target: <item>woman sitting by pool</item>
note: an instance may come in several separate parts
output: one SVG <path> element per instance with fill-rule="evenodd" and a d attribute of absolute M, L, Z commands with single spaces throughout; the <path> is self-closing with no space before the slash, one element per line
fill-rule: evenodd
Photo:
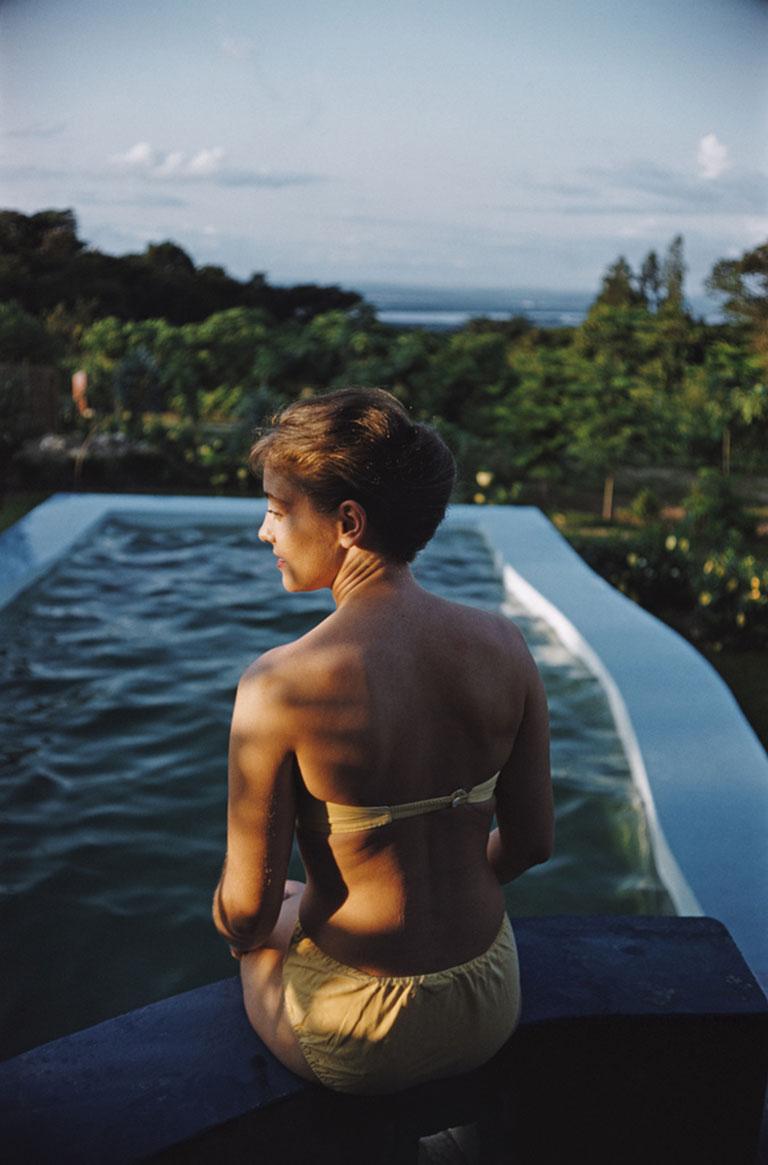
<path fill-rule="evenodd" d="M 265 653 L 245 673 L 238 688 L 230 740 L 227 855 L 214 900 L 214 922 L 240 963 L 245 1006 L 250 1022 L 275 1056 L 300 1076 L 349 1093 L 381 1093 L 469 1070 L 487 1061 L 513 1033 L 521 1007 L 517 957 L 501 886 L 551 855 L 553 824 L 546 701 L 535 665 L 517 629 L 505 617 L 446 601 L 421 589 L 407 565 L 430 539 L 444 514 L 456 472 L 451 454 L 434 430 L 412 421 L 396 399 L 384 391 L 347 389 L 290 405 L 251 450 L 251 464 L 263 477 L 268 509 L 258 536 L 272 547 L 287 592 L 330 588 L 337 609 L 307 635 Z M 308 882 L 285 881 L 295 829 Z"/>

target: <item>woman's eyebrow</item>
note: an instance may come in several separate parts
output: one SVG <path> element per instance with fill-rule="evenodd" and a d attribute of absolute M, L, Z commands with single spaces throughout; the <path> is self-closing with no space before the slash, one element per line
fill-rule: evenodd
<path fill-rule="evenodd" d="M 270 502 L 275 502 L 280 505 L 285 506 L 289 504 L 288 500 L 279 497 L 266 491 L 263 496 Z"/>

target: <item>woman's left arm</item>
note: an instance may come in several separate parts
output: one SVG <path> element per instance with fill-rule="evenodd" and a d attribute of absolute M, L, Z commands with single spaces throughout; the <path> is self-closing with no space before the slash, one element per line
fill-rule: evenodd
<path fill-rule="evenodd" d="M 241 679 L 235 701 L 230 736 L 228 771 L 227 852 L 221 877 L 214 895 L 213 917 L 217 930 L 227 939 L 234 955 L 264 944 L 278 920 L 294 834 L 296 805 L 293 772 L 294 743 L 291 731 L 291 719 L 276 663 L 263 656 Z"/>

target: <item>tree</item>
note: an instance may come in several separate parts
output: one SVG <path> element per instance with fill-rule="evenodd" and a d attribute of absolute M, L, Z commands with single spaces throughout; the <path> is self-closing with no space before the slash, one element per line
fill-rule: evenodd
<path fill-rule="evenodd" d="M 114 387 L 117 400 L 122 409 L 128 413 L 126 429 L 134 436 L 141 436 L 143 415 L 146 411 L 158 411 L 160 405 L 161 387 L 160 371 L 151 352 L 144 345 L 137 345 L 129 350 L 116 367 L 114 377 Z"/>
<path fill-rule="evenodd" d="M 495 409 L 494 445 L 506 464 L 498 467 L 503 471 L 511 469 L 516 477 L 534 478 L 544 483 L 545 490 L 550 481 L 559 479 L 565 471 L 572 443 L 574 419 L 574 386 L 584 374 L 580 359 L 571 348 L 548 348 L 530 340 L 509 351 L 508 361 L 515 383 L 507 397 L 499 401 Z M 492 460 L 489 468 L 497 468 Z"/>
<path fill-rule="evenodd" d="M 693 321 L 686 310 L 684 294 L 686 267 L 684 259 L 684 239 L 679 234 L 670 243 L 661 267 L 661 291 L 657 297 L 655 314 L 648 330 L 649 351 L 656 367 L 647 369 L 651 377 L 657 377 L 660 390 L 669 396 L 680 393 L 685 379 L 688 356 L 694 334 Z M 650 254 L 646 261 L 651 271 Z"/>
<path fill-rule="evenodd" d="M 661 307 L 668 310 L 680 312 L 684 311 L 684 288 L 685 276 L 687 268 L 684 259 L 684 241 L 682 235 L 678 235 L 670 242 L 662 267 L 662 284 L 664 295 Z"/>
<path fill-rule="evenodd" d="M 715 428 L 720 433 L 722 456 L 722 473 L 727 477 L 731 471 L 734 428 L 738 425 L 748 427 L 768 416 L 768 393 L 757 358 L 742 345 L 720 340 L 708 348 L 704 367 L 710 414 Z"/>
<path fill-rule="evenodd" d="M 239 306 L 264 309 L 276 320 L 309 320 L 329 310 L 358 311 L 366 306 L 360 294 L 333 286 L 272 287 L 260 273 L 241 283 L 217 266 L 196 267 L 191 257 L 177 244 L 169 240 L 149 244 L 143 254 L 111 256 L 89 247 L 78 238 L 76 218 L 71 210 L 45 210 L 30 216 L 14 211 L 0 211 L 0 301 L 15 298 L 23 309 L 39 316 L 51 313 L 59 305 L 71 312 L 85 304 L 93 305 L 87 323 L 110 314 L 122 319 L 164 318 L 175 324 L 201 321 L 214 313 Z"/>
<path fill-rule="evenodd" d="M 633 290 L 628 264 L 620 258 L 607 272 L 601 293 L 574 335 L 574 354 L 579 362 L 573 366 L 578 372 L 572 391 L 574 417 L 571 453 L 583 466 L 600 472 L 604 478 L 602 514 L 609 521 L 612 517 L 616 473 L 626 462 L 658 459 L 675 434 L 668 424 L 670 413 L 662 356 L 654 350 L 663 313 L 651 314 L 638 291 Z M 659 373 L 648 375 L 654 360 L 659 364 Z"/>
<path fill-rule="evenodd" d="M 603 478 L 602 517 L 609 522 L 613 516 L 615 481 L 618 470 L 627 463 L 648 462 L 651 448 L 657 453 L 664 434 L 660 418 L 654 407 L 655 395 L 641 379 L 625 372 L 618 363 L 607 360 L 584 371 L 581 384 L 577 386 L 573 401 L 574 423 L 569 452 L 583 467 L 599 471 Z"/>
<path fill-rule="evenodd" d="M 644 298 L 635 285 L 635 278 L 631 267 L 624 256 L 619 256 L 617 260 L 608 267 L 602 279 L 601 288 L 595 303 L 613 307 L 635 307 L 643 304 Z"/>
<path fill-rule="evenodd" d="M 146 264 L 155 270 L 169 276 L 195 276 L 195 265 L 189 255 L 179 246 L 169 241 L 158 244 L 148 244 L 144 253 L 141 257 Z"/>
<path fill-rule="evenodd" d="M 476 332 L 461 330 L 452 334 L 432 362 L 433 397 L 432 409 L 446 420 L 477 436 L 489 436 L 492 432 L 492 417 L 495 403 L 506 395 L 510 382 L 510 372 L 507 360 L 507 344 L 503 335 L 493 332 Z"/>
<path fill-rule="evenodd" d="M 117 365 L 127 353 L 129 344 L 129 326 L 113 315 L 97 321 L 84 331 L 82 337 L 82 364 L 88 376 L 88 391 L 89 403 L 99 412 L 104 413 L 111 412 L 116 406 L 114 391 L 114 372 Z"/>
<path fill-rule="evenodd" d="M 254 308 L 237 307 L 215 313 L 199 323 L 184 325 L 184 337 L 191 351 L 195 353 L 200 388 L 213 389 L 225 384 L 234 384 L 254 379 L 254 367 L 258 352 L 268 341 L 268 320 L 263 311 Z"/>
<path fill-rule="evenodd" d="M 644 259 L 641 267 L 639 279 L 639 291 L 648 307 L 654 311 L 658 310 L 661 296 L 662 276 L 659 261 L 655 251 L 651 250 Z"/>
<path fill-rule="evenodd" d="M 705 283 L 708 291 L 725 295 L 724 310 L 733 320 L 744 324 L 754 330 L 754 336 L 758 349 L 764 351 L 768 348 L 768 241 L 745 253 L 738 259 L 728 259 L 717 262 Z"/>
<path fill-rule="evenodd" d="M 0 362 L 15 363 L 26 361 L 37 364 L 47 363 L 55 357 L 55 342 L 42 323 L 13 300 L 0 304 Z"/>

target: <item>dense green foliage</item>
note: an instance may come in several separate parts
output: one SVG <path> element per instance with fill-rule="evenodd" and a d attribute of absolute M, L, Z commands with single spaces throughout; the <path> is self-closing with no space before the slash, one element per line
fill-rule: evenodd
<path fill-rule="evenodd" d="M 574 545 L 594 569 L 625 594 L 659 616 L 672 621 L 695 642 L 702 642 L 719 651 L 722 647 L 753 648 L 768 646 L 768 566 L 750 550 L 755 524 L 732 491 L 726 478 L 713 470 L 700 471 L 695 486 L 684 502 L 685 518 L 673 525 L 652 521 L 631 538 L 619 535 L 598 540 L 571 535 Z"/>
<path fill-rule="evenodd" d="M 690 315 L 685 302 L 683 240 L 676 237 L 661 260 L 651 251 L 636 274 L 623 256 L 610 266 L 585 321 L 576 328 L 538 329 L 525 319 L 475 320 L 460 330 L 442 333 L 386 327 L 357 293 L 318 287 L 275 288 L 258 274 L 242 284 L 217 267 L 199 267 L 173 242 L 149 245 L 143 255 L 109 256 L 89 248 L 78 238 L 72 212 L 48 210 L 31 216 L 0 211 L 0 363 L 57 363 L 70 428 L 80 439 L 119 430 L 155 453 L 156 470 L 146 483 L 227 490 L 248 488 L 242 457 L 254 428 L 286 400 L 344 385 L 383 385 L 404 401 L 417 417 L 435 422 L 455 450 L 460 464 L 459 498 L 504 502 L 515 499 L 525 484 L 579 479 L 605 482 L 604 511 L 611 516 L 614 476 L 624 467 L 671 463 L 759 469 L 765 466 L 768 419 L 766 320 L 768 246 L 716 265 L 710 283 L 726 294 L 730 323 L 710 326 Z M 87 406 L 77 411 L 68 397 L 69 376 L 78 368 L 88 373 Z M 7 431 L 12 431 L 12 402 L 4 411 Z"/>

